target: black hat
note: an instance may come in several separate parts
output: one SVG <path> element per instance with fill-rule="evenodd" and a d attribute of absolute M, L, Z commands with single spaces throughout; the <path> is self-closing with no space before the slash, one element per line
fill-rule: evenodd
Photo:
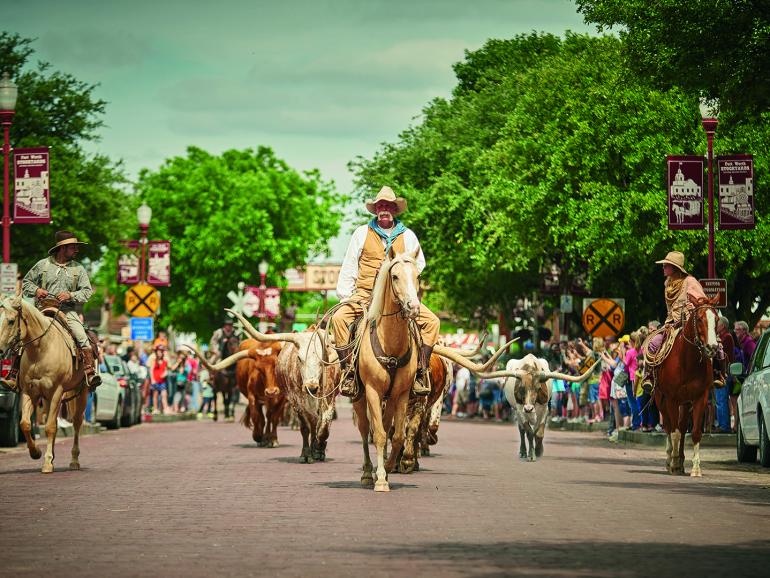
<path fill-rule="evenodd" d="M 233 325 L 234 323 L 232 318 L 228 317 L 226 317 L 225 319 L 224 317 L 223 325 Z"/>
<path fill-rule="evenodd" d="M 75 235 L 68 231 L 62 231 L 57 231 L 55 234 L 55 245 L 48 250 L 49 255 L 55 252 L 62 246 L 74 244 L 84 246 L 88 243 L 78 241 Z"/>

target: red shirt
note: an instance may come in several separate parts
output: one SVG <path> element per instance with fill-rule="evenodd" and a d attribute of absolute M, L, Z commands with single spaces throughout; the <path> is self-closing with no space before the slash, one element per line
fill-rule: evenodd
<path fill-rule="evenodd" d="M 163 360 L 159 361 L 156 359 L 151 368 L 152 383 L 161 383 L 165 380 L 167 373 L 168 361 L 164 358 Z"/>

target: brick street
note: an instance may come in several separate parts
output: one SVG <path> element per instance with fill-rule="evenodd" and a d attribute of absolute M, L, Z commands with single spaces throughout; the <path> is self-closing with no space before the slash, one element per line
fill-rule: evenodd
<path fill-rule="evenodd" d="M 544 457 L 535 464 L 518 460 L 518 432 L 513 426 L 443 421 L 432 457 L 421 458 L 422 471 L 408 476 L 391 474 L 392 492 L 380 495 L 359 485 L 362 450 L 346 406 L 332 428 L 326 463 L 299 464 L 300 433 L 281 427 L 279 449 L 258 449 L 243 426 L 206 421 L 153 424 L 82 438 L 81 471 L 68 472 L 70 439 L 59 439 L 54 475 L 42 475 L 23 447 L 0 455 L 1 575 L 114 576 L 350 576 L 354 575 L 613 576 L 635 577 L 767 575 L 770 556 L 770 478 L 765 468 L 737 465 L 733 449 L 702 449 L 704 478 L 672 477 L 664 473 L 664 453 L 661 449 L 610 445 L 600 433 L 547 431 Z"/>

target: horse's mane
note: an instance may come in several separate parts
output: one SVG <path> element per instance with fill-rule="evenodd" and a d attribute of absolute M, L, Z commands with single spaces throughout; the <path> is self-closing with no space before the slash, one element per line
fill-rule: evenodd
<path fill-rule="evenodd" d="M 392 267 L 398 263 L 409 263 L 416 264 L 416 260 L 407 253 L 400 253 L 392 259 L 388 255 L 384 260 L 377 275 L 372 292 L 372 298 L 367 313 L 367 322 L 375 321 L 378 322 L 384 310 L 385 296 L 385 289 Z"/>

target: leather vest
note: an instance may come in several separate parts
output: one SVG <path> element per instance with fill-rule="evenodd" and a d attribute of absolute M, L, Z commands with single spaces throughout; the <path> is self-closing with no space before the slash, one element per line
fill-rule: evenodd
<path fill-rule="evenodd" d="M 362 292 L 371 293 L 375 280 L 377 274 L 385 257 L 385 248 L 382 240 L 373 229 L 369 226 L 363 248 L 359 260 L 359 271 L 355 286 L 358 293 Z M 405 252 L 405 247 L 404 236 L 402 232 L 393 242 L 391 246 L 396 253 Z"/>

